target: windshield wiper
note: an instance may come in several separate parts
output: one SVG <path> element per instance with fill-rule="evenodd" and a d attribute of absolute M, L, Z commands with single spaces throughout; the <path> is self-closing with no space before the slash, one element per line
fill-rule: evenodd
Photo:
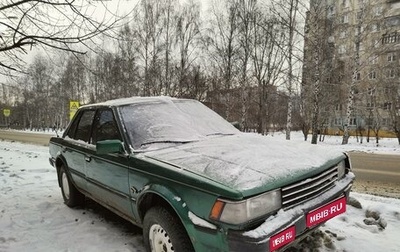
<path fill-rule="evenodd" d="M 232 133 L 223 133 L 217 132 L 215 133 L 208 134 L 205 136 L 224 136 L 235 135 Z"/>
<path fill-rule="evenodd" d="M 192 140 L 184 141 L 179 141 L 163 140 L 158 140 L 160 141 L 156 141 L 146 142 L 141 144 L 141 147 L 147 145 L 159 143 L 170 143 L 183 144 L 193 142 Z"/>

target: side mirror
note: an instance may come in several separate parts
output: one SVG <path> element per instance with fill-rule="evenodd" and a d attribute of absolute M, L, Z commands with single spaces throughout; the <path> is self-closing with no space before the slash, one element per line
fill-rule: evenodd
<path fill-rule="evenodd" d="M 123 146 L 121 141 L 119 140 L 105 140 L 101 141 L 98 141 L 96 144 L 96 153 L 101 155 L 103 154 L 118 153 L 122 153 L 123 151 Z"/>

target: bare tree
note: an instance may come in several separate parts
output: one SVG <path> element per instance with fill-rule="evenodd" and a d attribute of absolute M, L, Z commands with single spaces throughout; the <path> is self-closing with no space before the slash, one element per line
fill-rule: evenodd
<path fill-rule="evenodd" d="M 306 140 L 306 134 L 308 134 L 308 127 L 311 126 L 312 132 L 311 144 L 317 144 L 318 138 L 318 133 L 321 129 L 322 120 L 321 115 L 321 108 L 323 104 L 324 96 L 322 90 L 328 88 L 328 83 L 327 82 L 329 74 L 333 69 L 331 66 L 333 59 L 331 51 L 332 27 L 332 21 L 326 17 L 326 4 L 322 1 L 314 1 L 307 14 L 305 33 L 305 43 L 304 62 L 305 66 L 303 70 L 302 102 L 303 122 L 303 133 Z"/>
<path fill-rule="evenodd" d="M 133 40 L 133 34 L 132 30 L 127 23 L 120 31 L 118 37 L 118 47 L 117 56 L 121 59 L 120 63 L 121 71 L 121 77 L 119 85 L 121 90 L 121 96 L 132 96 L 139 95 L 138 79 L 138 75 L 137 56 L 135 48 L 135 44 Z"/>
<path fill-rule="evenodd" d="M 172 95 L 171 91 L 172 79 L 171 63 L 172 59 L 172 48 L 175 28 L 174 23 L 177 17 L 176 12 L 174 8 L 178 3 L 174 0 L 168 0 L 164 9 L 163 21 L 163 25 L 165 28 L 164 36 L 165 38 L 165 66 L 164 80 L 162 81 L 163 89 L 162 93 L 168 95 Z"/>
<path fill-rule="evenodd" d="M 398 84 L 393 84 L 391 85 L 386 87 L 385 92 L 388 101 L 386 105 L 388 109 L 390 118 L 389 116 L 390 121 L 389 122 L 391 126 L 391 127 L 395 133 L 398 140 L 400 146 L 400 89 Z"/>
<path fill-rule="evenodd" d="M 50 100 L 52 88 L 55 84 L 55 79 L 53 73 L 54 69 L 47 59 L 41 55 L 36 55 L 28 69 L 29 75 L 22 76 L 16 79 L 16 84 L 12 87 L 21 91 L 13 99 L 21 102 L 20 106 L 23 107 L 22 115 L 20 115 L 20 118 L 24 127 L 35 128 L 44 128 L 50 126 L 52 120 L 50 111 L 51 107 Z"/>
<path fill-rule="evenodd" d="M 200 6 L 193 1 L 189 1 L 189 3 L 183 4 L 182 8 L 179 12 L 177 19 L 176 26 L 176 43 L 179 56 L 179 62 L 177 66 L 177 77 L 178 81 L 177 86 L 177 92 L 176 92 L 178 96 L 187 96 L 187 94 L 191 92 L 190 82 L 189 80 L 190 72 L 193 63 L 196 59 L 197 55 L 194 53 L 197 48 L 197 45 L 200 40 Z"/>
<path fill-rule="evenodd" d="M 90 1 L 83 0 L 79 1 L 61 1 L 39 0 L 21 0 L 17 1 L 7 0 L 3 0 L 0 4 L 0 74 L 5 75 L 20 72 L 25 72 L 23 54 L 27 54 L 31 48 L 38 45 L 64 51 L 68 51 L 78 54 L 83 54 L 92 47 L 91 43 L 94 37 L 111 29 L 115 26 L 120 19 L 115 16 L 110 17 L 110 13 L 105 12 L 109 17 L 103 16 L 98 19 L 92 13 L 94 8 Z M 87 47 L 86 50 L 81 47 L 82 45 Z"/>
<path fill-rule="evenodd" d="M 300 10 L 305 8 L 303 7 L 299 0 L 286 0 L 282 1 L 273 1 L 273 7 L 274 13 L 280 17 L 282 23 L 285 27 L 288 34 L 284 46 L 286 52 L 287 74 L 286 72 L 287 80 L 286 88 L 287 90 L 289 99 L 288 100 L 286 126 L 286 139 L 290 140 L 291 131 L 292 127 L 292 121 L 293 105 L 294 93 L 296 89 L 295 83 L 296 79 L 295 78 L 296 74 L 294 69 L 296 61 L 299 61 L 299 53 L 301 52 L 300 48 L 296 48 L 296 44 L 298 43 L 298 39 L 303 37 L 303 33 L 300 26 L 303 15 L 301 15 Z"/>
<path fill-rule="evenodd" d="M 369 127 L 374 131 L 376 138 L 381 129 L 393 130 L 400 143 L 400 134 L 399 130 L 400 122 L 400 85 L 399 81 L 396 77 L 398 76 L 399 62 L 396 60 L 397 56 L 390 50 L 386 59 L 386 63 L 383 63 L 380 69 L 380 74 L 377 79 L 376 85 L 369 88 L 367 98 L 367 106 L 370 113 Z M 376 139 L 376 143 L 378 144 L 378 139 Z"/>
<path fill-rule="evenodd" d="M 249 98 L 248 90 L 250 86 L 250 73 L 251 49 L 252 51 L 251 41 L 253 37 L 254 29 L 253 25 L 254 23 L 254 16 L 257 8 L 255 0 L 249 0 L 245 1 L 237 1 L 238 11 L 237 13 L 238 17 L 238 27 L 239 31 L 238 36 L 238 40 L 240 48 L 239 54 L 240 64 L 239 82 L 241 93 L 240 97 L 241 101 L 241 118 L 240 123 L 242 128 L 246 129 L 249 125 L 246 125 L 247 113 L 250 105 Z"/>
<path fill-rule="evenodd" d="M 285 38 L 281 23 L 275 18 L 269 18 L 259 10 L 254 16 L 253 22 L 254 28 L 252 44 L 252 58 L 254 73 L 258 88 L 258 116 L 258 133 L 267 134 L 267 124 L 270 119 L 267 107 L 272 105 L 271 99 L 282 71 L 282 67 L 285 59 L 282 49 L 279 45 L 284 42 Z"/>
<path fill-rule="evenodd" d="M 213 88 L 215 92 L 220 94 L 224 93 L 225 116 L 227 120 L 232 120 L 232 100 L 234 95 L 230 92 L 236 85 L 237 73 L 238 67 L 235 62 L 238 60 L 239 46 L 237 39 L 238 33 L 238 6 L 236 1 L 228 0 L 221 3 L 228 7 L 221 9 L 214 5 L 212 8 L 212 19 L 210 22 L 211 27 L 207 29 L 207 33 L 204 38 L 206 51 L 208 51 L 208 55 L 216 68 L 213 74 L 218 76 L 216 81 L 217 85 Z"/>
<path fill-rule="evenodd" d="M 82 102 L 87 99 L 86 94 L 87 87 L 86 82 L 86 69 L 83 67 L 84 57 L 75 57 L 75 55 L 70 54 L 67 59 L 61 76 L 60 77 L 60 83 L 63 87 L 65 94 L 66 104 L 70 99 L 75 100 Z"/>
<path fill-rule="evenodd" d="M 150 95 L 160 95 L 163 89 L 162 80 L 163 65 L 165 61 L 163 57 L 165 50 L 165 42 L 163 34 L 165 33 L 164 20 L 165 14 L 170 15 L 165 11 L 166 5 L 168 9 L 168 2 L 152 0 L 150 1 L 141 0 L 140 8 L 136 9 L 134 19 L 132 25 L 133 37 L 138 57 L 139 72 L 141 77 L 142 87 L 141 95 L 149 96 Z"/>

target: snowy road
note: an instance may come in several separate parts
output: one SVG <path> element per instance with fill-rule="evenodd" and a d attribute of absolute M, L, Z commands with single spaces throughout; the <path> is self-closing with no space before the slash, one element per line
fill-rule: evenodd
<path fill-rule="evenodd" d="M 22 142 L 27 143 L 39 144 L 44 146 L 48 145 L 50 139 L 53 135 L 55 136 L 56 134 L 43 133 L 35 132 L 24 132 L 20 131 L 4 130 L 0 130 L 0 139 L 10 140 Z"/>
<path fill-rule="evenodd" d="M 84 208 L 76 209 L 70 209 L 62 203 L 62 197 L 57 183 L 55 170 L 48 163 L 48 147 L 23 144 L 14 142 L 0 141 L 0 252 L 9 252 L 35 251 L 39 252 L 68 251 L 74 252 L 86 251 L 131 251 L 135 252 L 144 251 L 141 234 L 141 230 L 89 200 Z M 331 220 L 321 227 L 319 232 L 302 243 L 303 248 L 318 248 L 313 251 L 361 251 L 365 252 L 374 251 L 399 251 L 400 245 L 400 200 L 388 198 L 377 197 L 365 194 L 353 193 L 351 194 L 362 203 L 363 209 L 358 209 L 348 205 L 346 213 Z M 371 210 L 377 210 L 379 219 L 387 225 L 384 229 L 365 216 Z M 366 225 L 366 221 L 372 221 L 373 225 Z"/>
<path fill-rule="evenodd" d="M 364 180 L 380 182 L 387 182 L 397 184 L 400 186 L 400 155 L 395 155 L 373 154 L 369 153 L 352 152 L 350 155 L 353 166 L 354 173 L 357 175 L 357 180 Z"/>

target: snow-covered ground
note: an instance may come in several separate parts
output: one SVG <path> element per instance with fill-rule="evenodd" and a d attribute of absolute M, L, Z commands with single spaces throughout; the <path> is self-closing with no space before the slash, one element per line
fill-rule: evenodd
<path fill-rule="evenodd" d="M 325 136 L 322 142 L 318 141 L 317 145 L 328 146 L 339 150 L 346 151 L 357 151 L 370 153 L 389 154 L 393 154 L 400 155 L 400 146 L 397 138 L 380 138 L 378 145 L 376 142 L 376 138 L 371 136 L 368 144 L 367 139 L 365 136 L 361 140 L 360 136 L 358 139 L 354 136 L 350 136 L 348 145 L 342 145 L 342 136 Z M 291 141 L 298 141 L 296 142 L 304 141 L 304 135 L 300 132 L 292 132 L 291 137 Z M 276 133 L 272 133 L 268 136 L 277 137 L 281 139 L 285 138 L 285 136 L 281 131 Z M 311 135 L 309 135 L 307 141 L 311 143 Z"/>
<path fill-rule="evenodd" d="M 14 142 L 0 141 L 0 252 L 41 251 L 145 251 L 142 242 L 141 230 L 107 211 L 95 203 L 88 201 L 84 208 L 71 209 L 64 205 L 60 191 L 57 183 L 55 170 L 50 165 L 48 161 L 49 156 L 47 147 L 25 144 Z M 299 246 L 305 251 L 311 250 L 316 251 L 400 251 L 400 200 L 380 197 L 358 193 L 352 193 L 352 197 L 361 202 L 362 210 L 348 205 L 346 213 L 329 221 L 311 238 L 306 240 Z M 340 143 L 341 139 L 337 137 L 326 137 L 324 142 L 319 144 L 348 151 L 353 150 L 380 153 L 400 154 L 400 150 L 397 139 L 381 139 L 378 148 L 373 140 L 368 145 L 365 138 L 362 144 L 356 142 L 355 138 L 350 139 L 350 144 L 344 147 Z M 292 141 L 302 141 L 302 135 L 295 132 L 292 136 Z M 277 133 L 270 137 L 284 139 L 283 134 Z"/>

